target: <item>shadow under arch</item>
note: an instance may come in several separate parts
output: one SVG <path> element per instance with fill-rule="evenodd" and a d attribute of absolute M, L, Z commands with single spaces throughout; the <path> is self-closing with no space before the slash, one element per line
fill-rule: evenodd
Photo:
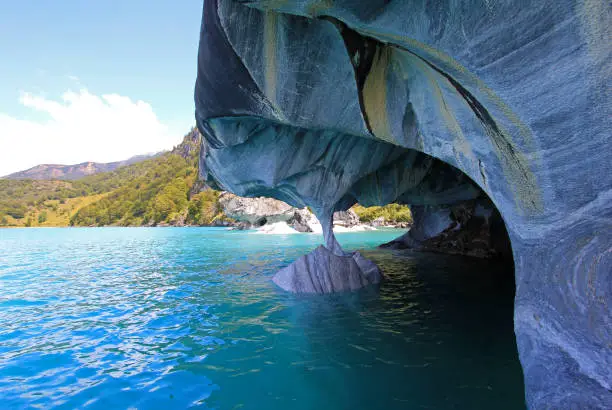
<path fill-rule="evenodd" d="M 413 214 L 413 227 L 404 235 L 385 246 L 394 248 L 408 248 L 425 251 L 472 256 L 483 258 L 501 258 L 513 262 L 512 247 L 504 219 L 491 198 L 470 178 L 460 170 L 438 159 L 414 150 L 406 150 L 402 156 L 392 163 L 379 169 L 356 182 L 348 194 L 337 204 L 340 211 L 356 202 L 364 206 L 384 205 L 394 203 L 409 205 Z M 383 185 L 378 181 L 387 181 Z"/>

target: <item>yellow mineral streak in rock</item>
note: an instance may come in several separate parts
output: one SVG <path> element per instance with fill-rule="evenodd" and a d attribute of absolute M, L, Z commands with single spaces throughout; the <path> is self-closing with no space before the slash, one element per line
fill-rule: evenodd
<path fill-rule="evenodd" d="M 450 67 L 455 72 L 453 76 L 458 74 L 457 78 L 461 80 L 460 83 L 471 83 L 475 85 L 476 89 L 486 97 L 488 101 L 494 104 L 499 111 L 503 112 L 506 117 L 517 129 L 526 147 L 534 149 L 533 136 L 529 127 L 521 121 L 508 105 L 495 94 L 485 83 L 455 60 L 443 52 L 424 43 L 418 41 L 406 36 L 392 33 L 382 33 L 376 30 L 359 27 L 360 28 L 352 28 L 363 34 L 377 39 L 386 42 L 394 43 L 398 46 L 406 49 L 432 62 L 438 61 L 443 63 L 445 67 Z"/>
<path fill-rule="evenodd" d="M 453 145 L 455 152 L 455 159 L 459 165 L 465 165 L 461 154 L 471 163 L 476 163 L 476 158 L 472 150 L 471 145 L 465 136 L 460 125 L 455 116 L 452 110 L 446 102 L 440 83 L 443 81 L 448 88 L 452 87 L 448 80 L 437 73 L 422 60 L 414 55 L 408 55 L 411 64 L 427 77 L 430 88 L 437 103 L 436 108 L 444 122 L 448 131 L 453 137 Z M 409 54 L 404 51 L 403 53 Z"/>
<path fill-rule="evenodd" d="M 482 95 L 485 105 L 493 105 L 495 109 L 503 115 L 507 121 L 515 127 L 516 133 L 522 138 L 524 148 L 534 149 L 533 136 L 529 127 L 521 121 L 511 108 L 502 101 L 485 83 L 448 55 L 432 47 L 405 36 L 389 33 L 381 33 L 375 30 L 359 28 L 358 30 L 363 34 L 384 41 L 388 41 L 395 44 L 399 50 L 405 49 L 404 52 L 411 52 L 429 61 L 443 63 L 446 68 L 450 68 L 454 77 L 462 84 L 472 84 Z M 499 128 L 499 134 L 492 133 L 488 128 L 486 131 L 491 140 L 492 145 L 501 163 L 505 175 L 513 191 L 517 207 L 527 214 L 539 213 L 543 210 L 542 196 L 535 177 L 524 155 L 513 140 L 512 135 L 498 123 Z M 394 141 L 381 137 L 375 132 L 376 136 L 393 143 Z M 466 149 L 460 143 L 456 148 Z"/>
<path fill-rule="evenodd" d="M 362 92 L 364 107 L 371 130 L 376 137 L 380 139 L 391 143 L 395 142 L 392 136 L 388 119 L 387 100 L 387 83 L 386 78 L 392 51 L 391 47 L 382 46 L 377 50 L 373 59 L 372 65 L 365 81 Z"/>

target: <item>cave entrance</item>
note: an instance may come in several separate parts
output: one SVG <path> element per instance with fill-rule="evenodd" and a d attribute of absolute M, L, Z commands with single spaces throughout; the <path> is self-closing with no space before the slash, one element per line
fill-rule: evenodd
<path fill-rule="evenodd" d="M 488 197 L 484 193 L 477 199 L 458 202 L 454 204 L 436 205 L 424 205 L 410 206 L 412 221 L 408 231 L 403 235 L 386 244 L 380 246 L 384 248 L 397 249 L 410 249 L 418 251 L 467 256 L 484 259 L 492 259 L 513 266 L 512 250 L 509 236 L 502 217 Z"/>
<path fill-rule="evenodd" d="M 502 216 L 493 202 L 480 186 L 461 170 L 439 159 L 430 156 L 422 152 L 395 146 L 389 155 L 392 160 L 355 182 L 349 191 L 336 205 L 337 210 L 351 206 L 358 212 L 372 220 L 373 216 L 364 211 L 363 207 L 385 207 L 397 213 L 400 205 L 406 205 L 410 208 L 412 225 L 406 234 L 389 243 L 387 247 L 398 249 L 410 249 L 440 253 L 471 256 L 487 259 L 504 259 L 512 264 L 512 252 L 510 240 Z"/>
<path fill-rule="evenodd" d="M 418 154 L 420 158 L 411 162 L 416 169 L 394 174 L 404 176 L 395 180 L 395 186 L 404 187 L 393 203 L 409 206 L 412 216 L 411 226 L 397 238 L 363 255 L 377 264 L 387 279 L 380 288 L 378 299 L 367 308 L 380 316 L 375 327 L 390 330 L 402 335 L 402 340 L 382 335 L 382 342 L 401 352 L 399 361 L 405 363 L 418 361 L 420 368 L 407 367 L 395 376 L 400 380 L 418 380 L 412 396 L 420 399 L 423 406 L 463 408 L 490 408 L 504 402 L 504 408 L 524 408 L 524 390 L 522 369 L 519 361 L 513 322 L 515 287 L 514 264 L 510 239 L 502 216 L 485 192 L 461 171 L 437 159 Z M 378 197 L 372 195 L 372 185 L 356 192 L 359 204 L 371 205 L 384 203 L 384 190 L 379 190 Z M 369 176 L 369 181 L 384 180 Z M 400 391 L 401 386 L 389 387 Z"/>

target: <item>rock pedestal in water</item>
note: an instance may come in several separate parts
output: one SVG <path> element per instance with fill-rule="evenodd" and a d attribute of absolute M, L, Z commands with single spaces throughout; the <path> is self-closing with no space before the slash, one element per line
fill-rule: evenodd
<path fill-rule="evenodd" d="M 354 291 L 368 285 L 378 284 L 382 279 L 382 274 L 377 266 L 357 252 L 345 255 L 336 255 L 323 246 L 319 246 L 312 252 L 303 256 L 287 267 L 281 270 L 274 276 L 273 281 L 281 288 L 288 291 L 300 293 L 316 293 L 320 294 L 345 291 Z"/>
<path fill-rule="evenodd" d="M 584 0 L 498 1 L 466 0 L 271 1 L 205 0 L 195 95 L 197 124 L 204 137 L 200 172 L 212 184 L 241 196 L 272 196 L 300 209 L 308 205 L 322 222 L 328 252 L 341 257 L 344 253 L 331 233 L 331 215 L 358 202 L 366 206 L 399 202 L 437 214 L 489 198 L 505 223 L 511 243 L 515 267 L 516 291 L 514 323 L 520 357 L 524 369 L 527 403 L 533 408 L 612 408 L 612 314 L 610 306 L 612 254 L 612 124 L 612 14 L 609 2 Z M 313 257 L 293 268 L 294 275 L 343 274 L 352 267 L 329 271 L 331 264 L 308 270 Z M 450 224 L 459 220 L 440 216 Z"/>

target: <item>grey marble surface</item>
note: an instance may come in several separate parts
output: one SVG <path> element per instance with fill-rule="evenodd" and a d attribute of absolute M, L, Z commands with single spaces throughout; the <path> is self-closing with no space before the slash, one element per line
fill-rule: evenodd
<path fill-rule="evenodd" d="M 222 188 L 243 196 L 271 196 L 298 207 L 311 206 L 321 221 L 359 201 L 372 205 L 395 201 L 418 205 L 442 205 L 470 199 L 481 190 L 491 199 L 504 219 L 512 244 L 516 272 L 515 331 L 525 378 L 527 404 L 533 408 L 612 408 L 612 172 L 612 5 L 606 0 L 422 0 L 365 0 L 205 0 L 195 99 L 197 123 L 205 138 L 201 170 L 203 177 Z M 329 250 L 339 257 L 342 253 L 331 233 L 325 237 Z"/>
<path fill-rule="evenodd" d="M 282 289 L 297 293 L 312 293 L 321 294 L 357 290 L 363 287 L 380 283 L 383 277 L 378 267 L 372 262 L 357 252 L 343 256 L 336 255 L 323 246 L 319 246 L 312 252 L 301 257 L 293 263 L 280 271 L 273 277 L 273 281 Z"/>

